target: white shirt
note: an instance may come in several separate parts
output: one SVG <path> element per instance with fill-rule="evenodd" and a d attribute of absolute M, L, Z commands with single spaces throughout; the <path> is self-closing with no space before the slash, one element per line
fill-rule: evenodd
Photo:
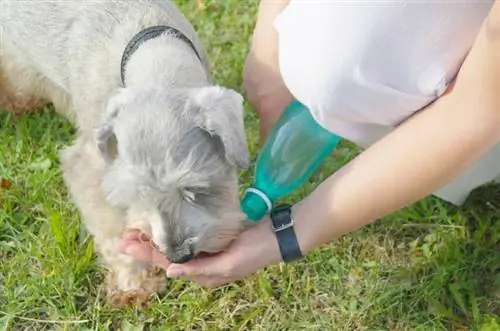
<path fill-rule="evenodd" d="M 323 126 L 341 136 L 362 146 L 367 147 L 388 133 L 407 118 L 439 97 L 454 78 L 473 43 L 494 2 L 493 0 L 394 0 L 376 1 L 292 0 L 274 22 L 279 35 L 279 56 L 280 70 L 286 85 L 294 96 L 308 107 L 317 121 Z M 474 167 L 437 195 L 455 203 L 461 203 L 470 191 L 477 186 L 500 176 L 500 150 L 497 148 Z"/>

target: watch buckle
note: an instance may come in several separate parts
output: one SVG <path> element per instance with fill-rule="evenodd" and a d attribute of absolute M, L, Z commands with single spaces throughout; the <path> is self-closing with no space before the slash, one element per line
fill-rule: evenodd
<path fill-rule="evenodd" d="M 274 226 L 274 224 L 272 224 L 272 229 L 275 233 L 286 229 L 294 226 L 294 222 L 293 218 L 290 218 L 290 222 L 281 225 L 277 227 Z"/>

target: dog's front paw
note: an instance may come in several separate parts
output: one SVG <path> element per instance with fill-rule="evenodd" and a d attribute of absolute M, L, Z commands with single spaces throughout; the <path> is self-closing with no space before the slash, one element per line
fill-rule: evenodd
<path fill-rule="evenodd" d="M 142 309 L 147 307 L 149 303 L 152 293 L 148 293 L 144 290 L 140 290 L 122 291 L 116 290 L 108 294 L 108 302 L 112 307 L 116 308 L 133 307 Z"/>
<path fill-rule="evenodd" d="M 153 267 L 144 270 L 139 274 L 128 274 L 127 277 L 129 281 L 133 281 L 133 286 L 123 284 L 123 272 L 120 279 L 115 272 L 108 274 L 107 291 L 107 300 L 110 305 L 116 308 L 131 307 L 139 308 L 141 309 L 147 307 L 153 295 L 161 292 L 165 290 L 166 273 L 164 269 Z"/>

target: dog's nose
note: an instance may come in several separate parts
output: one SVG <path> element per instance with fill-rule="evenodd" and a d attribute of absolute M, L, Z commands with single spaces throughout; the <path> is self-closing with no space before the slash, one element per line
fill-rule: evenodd
<path fill-rule="evenodd" d="M 192 252 L 188 252 L 184 254 L 174 254 L 169 258 L 170 262 L 178 264 L 182 264 L 187 262 L 189 261 L 193 258 L 193 254 Z"/>
<path fill-rule="evenodd" d="M 173 245 L 172 249 L 168 250 L 166 254 L 169 261 L 173 263 L 180 264 L 185 263 L 191 260 L 194 256 L 194 250 L 192 246 L 189 242 L 185 242 L 180 245 Z"/>

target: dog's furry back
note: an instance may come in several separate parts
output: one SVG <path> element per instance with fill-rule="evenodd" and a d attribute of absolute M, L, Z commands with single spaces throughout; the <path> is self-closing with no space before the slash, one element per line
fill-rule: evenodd
<path fill-rule="evenodd" d="M 208 76 L 209 66 L 204 50 L 194 29 L 170 0 L 97 1 L 55 1 L 23 0 L 23 6 L 18 5 L 19 0 L 0 0 L 0 31 L 9 38 L 0 42 L 11 43 L 25 57 L 27 66 L 32 66 L 37 72 L 37 63 L 44 63 L 43 75 L 58 87 L 72 96 L 78 95 L 83 101 L 100 99 L 105 103 L 112 90 L 121 85 L 120 78 L 120 62 L 123 50 L 134 34 L 154 22 L 171 26 L 178 29 L 192 41 L 201 57 Z M 96 80 L 91 78 L 97 75 L 104 84 L 95 86 Z M 99 118 L 87 110 L 85 114 L 90 119 Z M 95 125 L 94 121 L 83 120 L 90 125 Z M 37 16 L 44 19 L 32 19 Z M 109 61 L 103 62 L 103 57 Z M 71 108 L 70 103 L 66 108 Z"/>

